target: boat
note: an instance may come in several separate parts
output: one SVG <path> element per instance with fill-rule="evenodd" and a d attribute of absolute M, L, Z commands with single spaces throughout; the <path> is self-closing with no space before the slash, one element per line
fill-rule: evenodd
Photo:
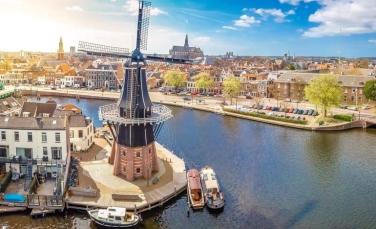
<path fill-rule="evenodd" d="M 106 209 L 98 209 L 88 210 L 88 213 L 91 219 L 98 225 L 110 228 L 130 228 L 138 226 L 140 219 L 139 215 L 138 215 L 134 213 L 126 212 L 126 208 L 118 207 L 109 207 Z"/>
<path fill-rule="evenodd" d="M 223 209 L 225 204 L 225 200 L 223 194 L 220 189 L 218 181 L 216 175 L 214 171 L 211 167 L 207 166 L 205 166 L 200 172 L 200 177 L 204 193 L 204 197 L 206 206 L 211 210 L 219 210 Z"/>
<path fill-rule="evenodd" d="M 9 193 L 4 195 L 4 201 L 9 202 L 17 203 L 21 203 L 25 202 L 26 199 L 23 195 L 15 193 Z"/>
<path fill-rule="evenodd" d="M 193 209 L 200 209 L 204 208 L 205 204 L 204 201 L 203 190 L 201 184 L 198 170 L 194 169 L 190 169 L 187 173 L 188 188 L 188 195 L 189 201 Z"/>

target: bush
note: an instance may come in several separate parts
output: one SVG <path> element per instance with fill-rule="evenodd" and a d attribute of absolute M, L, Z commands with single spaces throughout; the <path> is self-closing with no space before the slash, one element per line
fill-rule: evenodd
<path fill-rule="evenodd" d="M 352 121 L 353 117 L 348 115 L 334 115 L 333 118 L 336 119 L 346 121 L 350 121 L 348 122 Z"/>
<path fill-rule="evenodd" d="M 10 170 L 6 175 L 0 182 L 0 192 L 4 193 L 7 187 L 11 180 L 12 176 L 12 172 Z"/>

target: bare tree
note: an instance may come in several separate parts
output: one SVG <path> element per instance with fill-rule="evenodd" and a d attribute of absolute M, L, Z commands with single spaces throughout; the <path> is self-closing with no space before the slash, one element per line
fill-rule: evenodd
<path fill-rule="evenodd" d="M 280 104 L 282 109 L 283 109 L 283 111 L 286 117 L 287 110 L 289 109 L 289 103 L 284 102 L 280 102 L 282 103 Z"/>
<path fill-rule="evenodd" d="M 262 101 L 262 98 L 260 97 L 255 97 L 257 96 L 253 97 L 254 100 L 256 104 L 257 108 L 258 111 L 259 109 L 259 107 Z"/>

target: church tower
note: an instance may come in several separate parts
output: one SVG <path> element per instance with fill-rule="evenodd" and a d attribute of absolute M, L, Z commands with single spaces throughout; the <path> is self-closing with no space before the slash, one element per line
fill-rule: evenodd
<path fill-rule="evenodd" d="M 188 40 L 188 35 L 186 35 L 184 47 L 187 48 L 189 47 Z"/>
<path fill-rule="evenodd" d="M 63 44 L 62 37 L 60 37 L 59 45 L 58 54 L 58 59 L 60 60 L 64 60 L 64 53 Z"/>

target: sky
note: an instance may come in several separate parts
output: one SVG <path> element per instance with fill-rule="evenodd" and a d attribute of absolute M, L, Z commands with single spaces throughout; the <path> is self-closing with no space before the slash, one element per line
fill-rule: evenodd
<path fill-rule="evenodd" d="M 205 55 L 224 55 L 227 51 L 242 56 L 282 56 L 285 52 L 293 56 L 369 57 L 376 57 L 376 0 L 250 0 L 246 1 L 226 0 L 152 0 L 149 24 L 147 48 L 143 53 L 167 54 L 173 45 L 184 45 L 185 36 L 188 35 L 190 46 L 202 48 Z M 2 22 L 0 38 L 0 51 L 28 51 L 57 52 L 59 39 L 63 38 L 65 52 L 69 52 L 70 46 L 77 46 L 80 41 L 125 48 L 134 49 L 136 36 L 138 0 L 0 0 L 0 21 Z"/>

